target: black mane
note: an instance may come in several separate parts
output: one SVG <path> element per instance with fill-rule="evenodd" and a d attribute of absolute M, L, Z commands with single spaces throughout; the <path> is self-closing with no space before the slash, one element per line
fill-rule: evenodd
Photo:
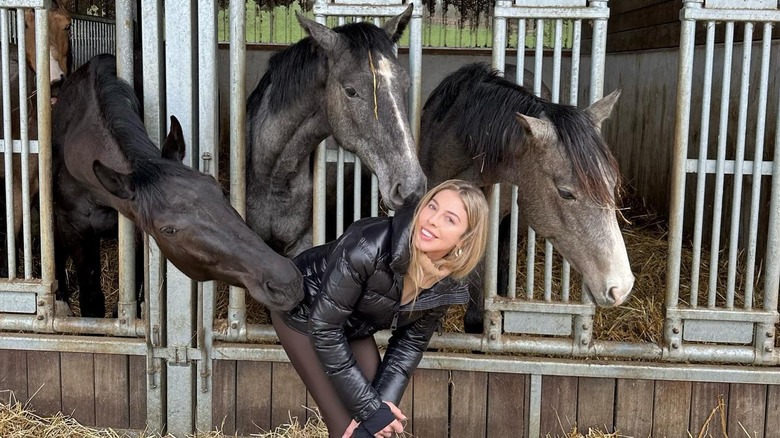
<path fill-rule="evenodd" d="M 193 171 L 178 162 L 162 158 L 160 149 L 152 143 L 142 121 L 139 102 L 133 89 L 127 82 L 116 76 L 116 57 L 109 55 L 99 55 L 92 59 L 89 64 L 92 70 L 99 108 L 107 130 L 111 133 L 124 156 L 128 159 L 132 166 L 132 182 L 135 189 L 142 222 L 150 217 L 151 210 L 154 206 L 167 204 L 167 199 L 162 190 L 163 178 L 169 176 L 183 176 Z"/>
<path fill-rule="evenodd" d="M 309 94 L 313 84 L 321 84 L 325 80 L 327 56 L 311 37 L 306 37 L 282 51 L 275 54 L 269 59 L 267 70 L 247 101 L 247 109 L 257 108 L 264 98 L 268 100 L 269 109 L 273 114 L 293 104 L 300 98 Z M 377 59 L 376 54 L 394 58 L 394 44 L 385 30 L 367 22 L 357 22 L 336 27 L 332 30 L 345 37 L 349 53 L 358 59 L 365 59 L 368 66 L 368 51 Z M 272 85 L 269 95 L 265 96 L 265 91 Z"/>
<path fill-rule="evenodd" d="M 485 63 L 478 63 L 465 66 L 445 78 L 430 95 L 424 109 L 432 112 L 434 120 L 440 121 L 452 110 L 457 110 L 456 136 L 466 147 L 471 156 L 480 161 L 483 171 L 491 172 L 506 164 L 515 155 L 507 152 L 525 141 L 526 132 L 514 115 L 518 113 L 538 118 L 546 117 L 554 126 L 563 147 L 571 160 L 573 170 L 584 190 L 600 205 L 614 207 L 614 194 L 606 182 L 619 183 L 619 171 L 613 155 L 601 137 L 592 119 L 583 111 L 573 106 L 551 103 L 536 96 L 528 90 L 500 76 Z"/>

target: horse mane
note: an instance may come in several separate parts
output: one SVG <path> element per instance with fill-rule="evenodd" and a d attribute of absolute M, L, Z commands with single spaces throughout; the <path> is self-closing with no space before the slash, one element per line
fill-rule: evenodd
<path fill-rule="evenodd" d="M 304 38 L 280 52 L 275 53 L 269 60 L 267 70 L 247 101 L 247 109 L 258 107 L 263 99 L 267 100 L 270 112 L 275 113 L 295 103 L 302 97 L 310 95 L 312 84 L 324 83 L 327 55 L 310 36 Z M 385 30 L 367 22 L 355 22 L 336 27 L 331 30 L 345 37 L 348 52 L 358 59 L 367 59 L 368 52 L 394 58 L 394 44 Z M 270 93 L 265 97 L 266 91 L 270 86 Z"/>
<path fill-rule="evenodd" d="M 139 220 L 148 224 L 154 206 L 167 204 L 167 199 L 161 189 L 161 179 L 166 176 L 183 176 L 189 173 L 190 169 L 178 162 L 162 158 L 160 149 L 153 144 L 149 137 L 141 118 L 140 105 L 133 88 L 125 81 L 116 76 L 116 58 L 111 55 L 99 55 L 90 61 L 99 108 L 106 128 L 114 138 L 121 152 L 130 161 L 132 168 L 132 183 L 135 189 L 140 214 Z"/>
<path fill-rule="evenodd" d="M 440 121 L 453 109 L 458 111 L 455 134 L 475 160 L 479 160 L 483 172 L 494 172 L 501 166 L 511 165 L 515 155 L 510 150 L 525 141 L 527 133 L 514 116 L 517 112 L 537 118 L 546 118 L 554 127 L 562 146 L 572 162 L 572 169 L 585 193 L 599 205 L 615 208 L 615 194 L 610 188 L 610 182 L 619 187 L 620 176 L 616 160 L 600 135 L 593 120 L 583 111 L 573 106 L 552 103 L 538 97 L 523 87 L 500 76 L 485 63 L 476 63 L 463 67 L 449 76 L 436 87 L 426 103 L 425 110 L 432 112 L 434 120 Z"/>

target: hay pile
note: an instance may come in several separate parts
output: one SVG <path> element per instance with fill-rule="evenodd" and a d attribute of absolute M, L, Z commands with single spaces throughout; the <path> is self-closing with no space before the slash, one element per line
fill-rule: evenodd
<path fill-rule="evenodd" d="M 159 435 L 146 432 L 127 432 L 110 429 L 99 429 L 87 427 L 80 424 L 72 418 L 61 413 L 50 417 L 42 417 L 37 415 L 26 406 L 13 400 L 10 404 L 0 403 L 0 435 L 4 438 L 28 438 L 32 437 L 53 438 L 161 438 Z M 327 438 L 328 434 L 324 424 L 318 416 L 301 425 L 296 418 L 290 419 L 289 423 L 277 427 L 274 431 L 250 435 L 259 438 Z M 623 436 L 618 434 L 606 434 L 599 431 L 589 430 L 586 435 L 574 430 L 560 437 L 568 438 L 617 438 Z M 217 431 L 187 436 L 194 438 L 228 438 L 234 435 L 225 435 Z M 412 438 L 411 434 L 406 434 L 404 438 Z M 175 438 L 172 434 L 162 438 Z"/>

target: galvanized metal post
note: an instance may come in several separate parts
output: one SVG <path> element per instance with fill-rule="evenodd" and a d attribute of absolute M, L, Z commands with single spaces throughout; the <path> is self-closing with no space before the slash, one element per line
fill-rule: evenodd
<path fill-rule="evenodd" d="M 195 315 L 196 301 L 195 284 L 169 261 L 167 265 L 166 297 L 167 311 L 167 346 L 170 353 L 167 368 L 167 432 L 182 436 L 192 433 L 194 429 L 194 409 L 195 367 L 187 352 L 195 346 L 196 332 Z M 193 40 L 198 33 L 196 26 L 196 11 L 188 0 L 166 0 L 164 4 L 165 10 L 165 49 L 167 114 L 175 115 L 181 123 L 185 143 L 187 147 L 183 162 L 187 165 L 197 168 L 198 140 L 196 133 L 198 122 L 198 113 L 193 109 L 198 108 L 196 92 L 197 88 L 195 44 Z"/>
<path fill-rule="evenodd" d="M 199 116 L 198 133 L 200 150 L 199 159 L 199 169 L 203 172 L 209 174 L 218 180 L 218 157 L 219 153 L 218 116 L 219 106 L 218 102 L 217 33 L 217 2 L 198 2 L 198 82 L 199 92 L 198 99 Z M 197 345 L 202 360 L 197 363 L 196 430 L 207 431 L 213 429 L 212 413 L 213 409 L 212 372 L 211 354 L 213 343 L 213 325 L 216 303 L 216 285 L 213 281 L 198 284 Z"/>
<path fill-rule="evenodd" d="M 130 331 L 129 322 L 136 319 L 136 289 L 142 285 L 137 285 L 135 275 L 136 267 L 135 248 L 135 226 L 131 220 L 119 214 L 118 230 L 119 284 L 118 321 L 119 327 Z M 133 12 L 135 8 L 135 0 L 128 0 L 116 3 L 116 49 L 117 71 L 118 77 L 132 84 L 133 80 Z"/>
<path fill-rule="evenodd" d="M 146 324 L 147 405 L 147 425 L 152 432 L 161 434 L 166 423 L 165 414 L 166 409 L 165 400 L 166 383 L 163 360 L 154 356 L 154 350 L 162 346 L 164 337 L 165 324 L 164 320 L 165 308 L 162 291 L 164 283 L 164 264 L 161 253 L 153 239 L 146 236 L 143 243 L 147 262 L 144 279 L 145 287 L 144 320 Z M 164 137 L 163 132 L 165 125 L 163 118 L 165 70 L 163 66 L 162 49 L 162 12 L 163 0 L 142 0 L 140 23 L 142 27 L 141 37 L 142 43 L 144 110 L 144 123 L 151 140 L 155 144 L 160 145 Z"/>
<path fill-rule="evenodd" d="M 246 4 L 239 2 L 230 2 L 229 6 L 230 24 L 230 164 L 230 195 L 231 203 L 242 217 L 246 217 L 246 74 Z M 229 338 L 233 340 L 246 339 L 246 294 L 244 289 L 230 286 L 227 321 Z"/>
<path fill-rule="evenodd" d="M 672 176 L 669 223 L 669 238 L 666 286 L 666 309 L 676 309 L 678 305 L 680 275 L 680 263 L 682 247 L 682 232 L 685 196 L 685 164 L 687 157 L 690 117 L 690 108 L 695 36 L 695 20 L 682 18 L 681 33 L 675 130 L 673 158 L 671 169 Z M 678 318 L 666 317 L 665 329 L 666 350 L 671 357 L 682 355 L 682 321 Z M 683 9 L 701 7 L 701 0 L 685 0 Z"/>

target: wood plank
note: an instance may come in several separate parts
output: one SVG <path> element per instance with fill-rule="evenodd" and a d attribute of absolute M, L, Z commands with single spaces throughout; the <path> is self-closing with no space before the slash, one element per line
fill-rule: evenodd
<path fill-rule="evenodd" d="M 227 435 L 231 435 L 235 434 L 236 424 L 236 375 L 237 361 L 221 360 L 212 360 L 213 372 L 213 397 L 212 406 L 213 412 L 212 417 L 214 422 L 213 427 L 217 428 Z"/>
<path fill-rule="evenodd" d="M 411 378 L 403 395 L 398 406 L 404 415 L 406 415 L 408 420 L 405 426 L 405 432 L 412 432 L 414 425 L 413 406 L 414 408 L 414 385 L 416 373 L 413 373 Z"/>
<path fill-rule="evenodd" d="M 60 353 L 47 351 L 27 351 L 28 387 L 29 400 L 36 413 L 41 416 L 47 416 L 55 414 L 61 411 L 62 407 L 61 403 L 60 360 Z"/>
<path fill-rule="evenodd" d="M 729 395 L 729 384 L 725 383 L 703 382 L 694 382 L 692 386 L 691 409 L 689 430 L 693 436 L 705 436 L 715 438 L 726 438 L 726 431 L 721 424 L 727 420 L 725 408 Z M 723 401 L 723 412 L 719 407 L 719 401 Z"/>
<path fill-rule="evenodd" d="M 615 389 L 616 384 L 615 379 L 607 378 L 579 378 L 578 389 L 577 416 L 577 429 L 582 433 L 587 433 L 589 428 L 596 429 L 606 433 L 610 433 L 614 431 L 614 417 L 613 413 L 614 409 Z"/>
<path fill-rule="evenodd" d="M 767 412 L 772 413 L 776 413 L 780 412 L 780 385 L 767 385 Z M 780 438 L 780 415 L 766 415 L 766 422 L 764 438 Z"/>
<path fill-rule="evenodd" d="M 662 48 L 675 48 L 679 46 L 680 36 L 680 21 L 658 25 L 651 28 L 635 29 L 612 33 L 607 39 L 607 45 L 606 50 L 608 53 Z"/>
<path fill-rule="evenodd" d="M 608 25 L 608 34 L 629 30 L 652 27 L 658 25 L 679 21 L 679 17 L 681 5 L 671 2 L 663 2 L 655 5 L 637 9 L 620 14 L 611 14 Z"/>
<path fill-rule="evenodd" d="M 237 387 L 236 396 L 236 433 L 240 435 L 248 435 L 269 430 L 271 426 L 271 380 L 272 364 L 268 362 L 237 361 L 236 378 Z"/>
<path fill-rule="evenodd" d="M 128 356 L 113 354 L 94 354 L 96 412 L 95 417 L 96 425 L 102 427 L 129 428 L 129 401 L 128 397 L 129 387 L 129 375 Z"/>
<path fill-rule="evenodd" d="M 426 438 L 447 438 L 448 434 L 449 371 L 445 370 L 419 369 L 415 371 L 414 408 L 413 414 L 414 418 L 414 434 Z"/>
<path fill-rule="evenodd" d="M 27 358 L 27 352 L 20 350 L 0 350 L 0 402 L 7 403 L 17 401 L 23 403 L 28 399 Z"/>
<path fill-rule="evenodd" d="M 638 412 L 646 412 L 649 406 L 653 406 L 654 392 L 654 381 L 650 380 L 626 379 L 618 379 L 616 386 L 615 419 L 615 430 L 622 436 L 649 437 L 652 431 L 652 415 L 637 415 Z"/>
<path fill-rule="evenodd" d="M 620 0 L 618 1 L 610 1 L 609 6 L 611 15 L 617 15 L 635 10 L 648 8 L 660 5 L 669 2 L 679 3 L 678 11 L 682 6 L 681 0 Z"/>
<path fill-rule="evenodd" d="M 147 358 L 144 356 L 129 356 L 129 427 L 132 429 L 141 430 L 146 427 L 147 411 Z"/>
<path fill-rule="evenodd" d="M 765 428 L 765 422 L 767 395 L 766 385 L 744 384 L 730 384 L 728 408 L 728 435 L 733 437 L 742 436 L 746 436 L 754 437 L 761 436 Z"/>
<path fill-rule="evenodd" d="M 542 376 L 541 422 L 541 435 L 545 437 L 548 433 L 553 436 L 566 435 L 576 426 L 578 381 L 577 377 L 563 376 Z"/>
<path fill-rule="evenodd" d="M 691 389 L 691 382 L 656 381 L 653 414 L 653 437 L 687 437 L 690 411 Z"/>
<path fill-rule="evenodd" d="M 488 387 L 488 374 L 483 372 L 452 371 L 451 378 L 450 410 L 451 414 L 450 425 L 451 430 L 450 438 L 479 438 L 485 436 L 487 418 L 486 413 L 488 401 L 487 393 Z"/>
<path fill-rule="evenodd" d="M 524 437 L 527 429 L 527 396 L 529 384 L 529 376 L 523 374 L 489 373 L 488 381 L 487 438 Z"/>
<path fill-rule="evenodd" d="M 272 390 L 271 419 L 270 428 L 272 429 L 284 424 L 289 424 L 291 418 L 297 417 L 299 421 L 305 421 L 306 417 L 306 399 L 307 395 L 305 386 L 292 365 L 289 363 L 272 363 Z"/>
<path fill-rule="evenodd" d="M 72 417 L 85 426 L 95 426 L 95 386 L 93 354 L 87 353 L 61 353 L 61 359 L 62 371 L 61 375 L 62 397 L 62 412 Z"/>

